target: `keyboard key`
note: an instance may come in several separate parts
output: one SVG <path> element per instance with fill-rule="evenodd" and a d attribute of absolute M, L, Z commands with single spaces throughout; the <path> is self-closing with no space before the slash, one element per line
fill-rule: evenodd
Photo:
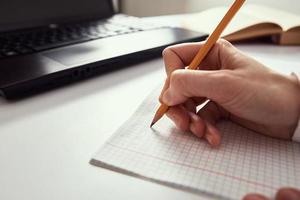
<path fill-rule="evenodd" d="M 39 29 L 8 34 L 0 35 L 0 54 L 2 57 L 6 57 L 31 53 L 37 51 L 41 51 L 58 47 L 74 44 L 91 40 L 103 38 L 135 32 L 144 30 L 148 30 L 152 29 L 163 28 L 160 26 L 156 26 L 146 23 L 135 17 L 119 16 L 113 18 L 109 20 L 105 20 L 86 23 L 70 24 L 44 28 Z"/>
<path fill-rule="evenodd" d="M 22 46 L 22 47 L 15 48 L 16 51 L 22 54 L 25 54 L 35 52 L 33 50 Z"/>
<path fill-rule="evenodd" d="M 7 50 L 9 51 L 4 51 L 1 53 L 5 56 L 9 57 L 10 56 L 14 56 L 19 54 L 15 51 L 13 50 Z"/>
<path fill-rule="evenodd" d="M 40 51 L 49 49 L 53 48 L 58 47 L 69 45 L 82 42 L 90 40 L 89 38 L 81 38 L 77 40 L 64 41 L 58 42 L 51 44 L 35 45 L 32 46 L 32 48 L 36 51 Z"/>

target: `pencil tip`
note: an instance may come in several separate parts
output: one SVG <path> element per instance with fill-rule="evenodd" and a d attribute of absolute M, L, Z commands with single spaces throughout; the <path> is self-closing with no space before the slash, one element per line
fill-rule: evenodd
<path fill-rule="evenodd" d="M 152 122 L 150 126 L 151 129 L 152 127 L 155 123 L 156 122 Z"/>
<path fill-rule="evenodd" d="M 168 106 L 164 104 L 162 104 L 156 112 L 154 117 L 150 126 L 151 127 L 162 118 L 163 115 L 167 112 L 168 108 Z"/>

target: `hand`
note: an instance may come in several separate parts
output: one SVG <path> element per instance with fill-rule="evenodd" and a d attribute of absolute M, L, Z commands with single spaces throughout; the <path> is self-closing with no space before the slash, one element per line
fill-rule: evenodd
<path fill-rule="evenodd" d="M 163 56 L 166 68 L 167 78 L 159 100 L 170 106 L 167 115 L 176 125 L 180 129 L 186 131 L 190 131 L 200 138 L 204 137 L 212 146 L 218 146 L 221 140 L 220 133 L 216 126 L 216 122 L 221 119 L 229 119 L 245 127 L 266 135 L 278 138 L 287 139 L 291 139 L 298 123 L 300 112 L 300 87 L 296 77 L 283 75 L 275 72 L 253 59 L 245 55 L 225 40 L 219 40 L 211 50 L 199 67 L 200 70 L 184 70 L 204 43 L 196 43 L 182 44 L 169 47 L 163 51 Z M 197 106 L 208 100 L 210 101 L 202 108 L 197 112 Z"/>
<path fill-rule="evenodd" d="M 275 200 L 299 200 L 300 198 L 300 191 L 296 189 L 290 188 L 283 188 L 279 190 L 278 191 L 276 195 Z M 270 198 L 268 198 L 262 195 L 256 194 L 249 194 L 244 197 L 243 200 L 270 200 Z"/>

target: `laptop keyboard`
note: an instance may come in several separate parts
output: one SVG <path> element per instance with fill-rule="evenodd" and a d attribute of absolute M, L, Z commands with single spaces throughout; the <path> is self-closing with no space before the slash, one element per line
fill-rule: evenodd
<path fill-rule="evenodd" d="M 0 34 L 0 59 L 2 58 L 32 53 L 50 49 L 73 44 L 84 42 L 97 39 L 111 37 L 113 36 L 154 29 L 163 28 L 163 26 L 148 24 L 150 23 L 144 23 L 141 19 L 124 15 L 117 15 L 107 20 L 84 23 L 72 24 L 68 24 L 60 26 L 56 25 L 49 25 L 49 27 L 14 33 Z"/>

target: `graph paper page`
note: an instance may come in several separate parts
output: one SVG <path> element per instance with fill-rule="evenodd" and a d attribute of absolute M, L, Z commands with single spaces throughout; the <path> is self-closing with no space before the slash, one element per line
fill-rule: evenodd
<path fill-rule="evenodd" d="M 287 141 L 283 141 L 263 136 L 253 132 L 227 121 L 220 122 L 218 125 L 222 133 L 222 142 L 220 147 L 215 149 L 211 148 L 206 142 L 197 138 L 191 134 L 177 130 L 171 121 L 165 117 L 158 122 L 153 129 L 148 128 L 158 104 L 157 100 L 159 91 L 157 89 L 145 100 L 132 117 L 117 130 L 114 134 L 100 149 L 91 160 L 91 164 L 163 184 L 196 193 L 210 195 L 216 199 L 241 199 L 245 194 L 255 192 L 264 194 L 269 196 L 273 196 L 278 188 L 285 186 L 300 187 L 300 144 Z"/>

